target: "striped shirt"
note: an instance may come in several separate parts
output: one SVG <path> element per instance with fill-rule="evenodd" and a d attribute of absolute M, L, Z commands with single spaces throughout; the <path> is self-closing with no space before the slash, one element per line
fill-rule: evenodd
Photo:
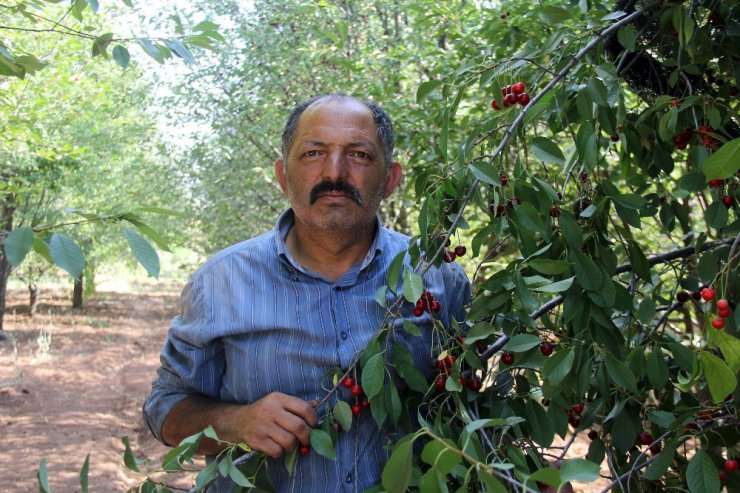
<path fill-rule="evenodd" d="M 309 400 L 322 398 L 327 392 L 326 374 L 332 367 L 346 369 L 380 327 L 387 310 L 375 300 L 375 292 L 386 283 L 387 270 L 395 256 L 408 248 L 409 237 L 383 228 L 378 218 L 377 234 L 365 258 L 336 281 L 330 281 L 305 269 L 292 258 L 283 241 L 295 220 L 290 209 L 280 216 L 273 231 L 229 247 L 212 257 L 192 275 L 181 296 L 181 313 L 172 321 L 161 356 L 161 365 L 151 393 L 144 406 L 145 418 L 153 434 L 160 440 L 162 423 L 175 404 L 194 393 L 231 403 L 251 403 L 275 391 Z M 368 410 L 353 420 L 352 431 L 338 433 L 335 461 L 329 460 L 314 452 L 298 459 L 293 475 L 289 475 L 281 460 L 267 459 L 269 476 L 278 492 L 320 492 L 361 491 L 379 483 L 382 466 L 389 456 L 389 445 L 398 438 L 385 430 L 379 430 Z M 424 276 L 424 285 L 441 304 L 442 310 L 434 315 L 448 328 L 452 319 L 463 320 L 464 308 L 470 297 L 470 284 L 461 267 L 453 263 L 430 269 Z M 420 317 L 413 317 L 411 303 L 403 303 L 402 318 L 393 321 L 395 338 L 411 353 L 415 366 L 430 380 L 433 370 L 429 362 L 435 355 L 431 314 L 427 311 Z M 234 483 L 221 477 L 208 491 L 234 491 Z M 420 327 L 422 336 L 412 336 L 401 328 L 404 318 Z M 354 402 L 346 391 L 331 396 Z M 395 297 L 387 290 L 389 306 Z M 325 411 L 317 409 L 320 421 Z"/>

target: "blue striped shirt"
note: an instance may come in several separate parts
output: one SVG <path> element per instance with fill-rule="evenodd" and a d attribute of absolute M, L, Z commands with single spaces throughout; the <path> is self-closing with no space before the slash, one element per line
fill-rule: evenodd
<path fill-rule="evenodd" d="M 144 406 L 145 418 L 154 435 L 162 441 L 161 424 L 175 404 L 194 393 L 231 403 L 251 403 L 275 391 L 310 400 L 323 398 L 327 384 L 323 379 L 332 367 L 348 368 L 358 352 L 363 350 L 381 325 L 386 311 L 374 298 L 375 291 L 386 283 L 386 274 L 391 262 L 398 253 L 408 248 L 409 237 L 383 228 L 378 218 L 376 236 L 365 258 L 336 281 L 330 281 L 305 269 L 292 258 L 283 242 L 295 219 L 291 209 L 280 216 L 273 231 L 229 247 L 211 258 L 192 275 L 181 296 L 181 314 L 172 321 L 161 356 L 161 365 L 151 393 Z M 281 460 L 268 459 L 269 475 L 278 492 L 318 492 L 361 491 L 380 482 L 380 470 L 389 456 L 389 445 L 398 437 L 377 428 L 369 409 L 353 419 L 352 430 L 338 433 L 335 461 L 326 459 L 314 452 L 298 459 L 294 473 L 289 476 Z M 463 308 L 470 298 L 470 284 L 461 267 L 454 263 L 431 269 L 424 276 L 425 287 L 441 302 L 442 310 L 435 315 L 448 328 L 452 319 L 463 320 Z M 427 310 L 422 317 L 413 317 L 411 303 L 404 303 L 401 318 L 394 321 L 396 338 L 411 353 L 415 365 L 428 379 L 432 377 L 431 359 L 435 356 L 432 319 Z M 421 328 L 422 336 L 410 336 L 401 327 L 405 318 Z M 233 491 L 234 484 L 222 477 L 209 491 Z M 346 391 L 338 396 L 352 402 Z M 387 291 L 388 302 L 393 301 L 393 295 Z M 320 420 L 324 409 L 318 409 Z"/>

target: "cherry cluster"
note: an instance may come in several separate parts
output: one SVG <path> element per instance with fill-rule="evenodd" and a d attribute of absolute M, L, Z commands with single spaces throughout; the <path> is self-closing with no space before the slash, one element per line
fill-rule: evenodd
<path fill-rule="evenodd" d="M 531 100 L 530 95 L 525 90 L 525 84 L 520 81 L 514 84 L 506 86 L 502 88 L 503 100 L 503 105 L 507 108 L 513 106 L 517 103 L 522 106 L 526 106 Z M 497 101 L 493 99 L 490 104 L 494 110 L 500 110 L 501 108 Z"/>
<path fill-rule="evenodd" d="M 731 208 L 735 204 L 735 200 L 731 193 L 724 193 L 723 194 L 724 190 L 720 190 L 721 200 L 727 209 Z M 723 188 L 725 184 L 725 180 L 721 179 L 713 179 L 709 181 L 709 187 L 717 189 Z M 733 184 L 733 190 L 738 185 Z"/>
<path fill-rule="evenodd" d="M 440 391 L 444 391 L 452 366 L 457 359 L 454 355 L 447 354 L 444 357 L 436 359 L 435 368 L 441 372 L 435 380 L 435 387 Z M 461 386 L 466 387 L 472 391 L 477 392 L 482 389 L 482 381 L 478 378 L 467 378 L 459 377 L 458 382 Z"/>
<path fill-rule="evenodd" d="M 573 428 L 577 428 L 580 424 L 581 420 L 581 416 L 583 412 L 585 407 L 583 403 L 575 403 L 567 412 L 568 422 Z"/>
<path fill-rule="evenodd" d="M 432 293 L 428 291 L 424 291 L 421 296 L 419 300 L 417 300 L 416 304 L 413 310 L 413 314 L 415 317 L 419 317 L 423 315 L 424 311 L 428 309 L 431 313 L 438 313 L 441 309 L 441 303 L 436 299 Z"/>
<path fill-rule="evenodd" d="M 449 250 L 443 253 L 443 259 L 446 263 L 450 263 L 455 261 L 457 257 L 461 257 L 465 255 L 467 251 L 466 247 L 461 245 L 457 245 L 453 250 Z"/>
<path fill-rule="evenodd" d="M 710 134 L 715 131 L 709 125 L 703 124 L 696 131 L 699 142 L 708 149 L 714 149 L 718 147 L 720 143 Z M 686 149 L 690 141 L 694 135 L 694 130 L 690 127 L 686 127 L 682 133 L 673 136 L 673 142 L 677 149 L 682 150 Z"/>
<path fill-rule="evenodd" d="M 365 395 L 362 386 L 356 383 L 354 378 L 348 376 L 343 379 L 341 383 L 343 387 L 349 390 L 351 395 L 355 398 L 355 403 L 351 407 L 351 411 L 353 415 L 359 415 L 363 409 L 368 409 L 370 406 L 369 401 Z M 336 431 L 341 431 L 341 426 L 338 422 L 334 424 Z"/>

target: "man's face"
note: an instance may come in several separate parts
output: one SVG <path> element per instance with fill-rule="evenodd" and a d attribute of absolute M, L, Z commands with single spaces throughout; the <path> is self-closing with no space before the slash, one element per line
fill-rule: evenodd
<path fill-rule="evenodd" d="M 276 161 L 276 172 L 281 188 L 288 198 L 295 212 L 297 220 L 314 228 L 336 231 L 368 227 L 372 224 L 381 201 L 391 193 L 401 178 L 400 163 L 394 162 L 386 169 L 383 160 L 383 151 L 377 136 L 377 130 L 370 110 L 361 103 L 351 99 L 338 100 L 328 99 L 318 101 L 305 110 L 300 118 L 292 146 L 288 152 L 288 162 Z"/>

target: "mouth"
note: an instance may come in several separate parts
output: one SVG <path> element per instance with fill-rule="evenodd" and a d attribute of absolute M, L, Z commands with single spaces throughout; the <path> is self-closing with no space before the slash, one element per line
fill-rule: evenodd
<path fill-rule="evenodd" d="M 311 190 L 309 199 L 310 204 L 314 204 L 319 198 L 331 203 L 340 203 L 348 200 L 353 202 L 359 206 L 362 206 L 362 200 L 357 190 L 349 184 L 342 182 L 333 183 L 329 182 L 324 182 L 317 185 Z"/>

